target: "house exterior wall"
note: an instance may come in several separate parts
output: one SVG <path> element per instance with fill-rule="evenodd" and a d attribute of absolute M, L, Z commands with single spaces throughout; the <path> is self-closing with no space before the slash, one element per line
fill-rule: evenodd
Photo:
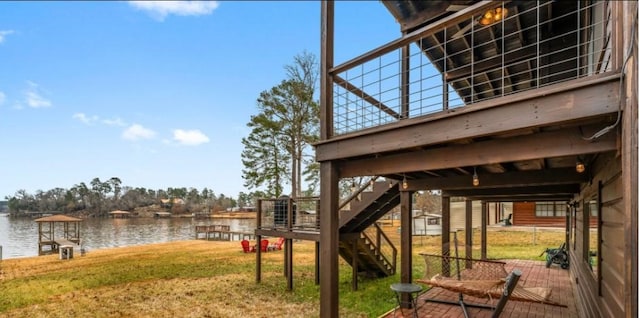
<path fill-rule="evenodd" d="M 526 226 L 538 226 L 561 227 L 566 227 L 566 216 L 552 217 L 538 217 L 535 212 L 536 202 L 513 202 L 513 209 L 514 210 L 513 217 L 513 225 Z M 592 220 L 592 225 L 597 225 L 597 220 Z"/>
<path fill-rule="evenodd" d="M 637 29 L 638 3 L 634 1 L 614 2 L 613 15 L 617 17 L 612 45 L 619 49 L 619 55 L 613 58 L 617 60 L 618 68 L 624 66 L 625 75 L 623 85 L 624 92 L 620 106 L 624 110 L 621 114 L 620 127 L 610 133 L 618 133 L 619 148 L 617 152 L 599 156 L 587 172 L 594 176 L 589 183 L 583 185 L 579 194 L 574 199 L 576 206 L 570 213 L 570 270 L 581 317 L 637 317 L 638 313 L 638 184 L 638 112 L 637 35 L 630 30 Z M 598 247 L 597 263 L 594 271 L 589 262 L 590 243 L 594 243 L 593 231 L 597 232 L 595 243 Z M 593 221 L 586 204 L 595 198 L 599 211 L 595 228 L 591 225 Z M 634 48 L 626 65 L 622 63 L 630 45 Z"/>
<path fill-rule="evenodd" d="M 577 283 L 576 287 L 579 298 L 582 302 L 583 316 L 588 317 L 624 317 L 624 292 L 625 288 L 624 273 L 624 261 L 625 257 L 624 246 L 624 212 L 622 197 L 621 161 L 619 156 L 610 154 L 597 160 L 592 168 L 596 171 L 592 183 L 584 185 L 579 196 L 575 197 L 577 204 L 575 211 L 571 211 L 571 218 L 575 218 L 575 223 L 571 219 L 571 232 L 575 231 L 575 236 L 571 235 L 570 249 L 571 265 L 571 274 Z M 594 226 L 589 210 L 586 206 L 593 198 L 598 202 L 600 209 Z M 598 227 L 600 231 L 600 242 L 597 259 L 590 264 L 589 251 L 594 249 L 593 245 L 597 243 Z M 601 222 L 599 228 L 597 220 Z"/>

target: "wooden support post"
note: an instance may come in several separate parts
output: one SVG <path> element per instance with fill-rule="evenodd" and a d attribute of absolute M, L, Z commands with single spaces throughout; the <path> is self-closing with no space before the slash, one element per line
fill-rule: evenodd
<path fill-rule="evenodd" d="M 320 162 L 320 169 L 321 200 L 320 227 L 320 275 L 322 278 L 320 282 L 320 318 L 331 318 L 339 316 L 339 300 L 338 296 L 339 292 L 338 287 L 339 278 L 338 263 L 339 235 L 338 230 L 339 226 L 338 209 L 339 202 L 338 183 L 339 179 L 337 165 L 331 162 Z M 326 5 L 325 1 L 322 6 Z"/>
<path fill-rule="evenodd" d="M 256 248 L 256 282 L 260 282 L 261 280 L 261 244 L 260 244 L 262 237 L 261 235 L 257 235 L 256 238 L 256 243 L 257 241 Z"/>
<path fill-rule="evenodd" d="M 473 242 L 472 240 L 473 236 L 472 221 L 472 205 L 473 201 L 465 198 L 465 256 L 466 260 L 465 264 L 465 268 L 469 269 L 472 268 L 472 261 L 471 263 L 472 253 Z"/>
<path fill-rule="evenodd" d="M 412 192 L 406 191 L 400 191 L 400 206 L 401 238 L 401 283 L 412 283 Z M 412 296 L 408 293 L 402 293 L 401 298 L 401 303 L 405 308 L 409 308 L 411 304 L 410 297 Z"/>
<path fill-rule="evenodd" d="M 315 284 L 318 285 L 320 284 L 320 246 L 319 242 L 316 241 L 315 244 Z"/>
<path fill-rule="evenodd" d="M 283 265 L 284 263 L 283 270 L 283 275 L 286 277 L 288 277 L 289 270 L 288 269 L 289 265 L 288 258 L 288 252 L 289 244 L 287 244 L 287 240 L 285 240 L 283 258 Z"/>
<path fill-rule="evenodd" d="M 441 240 L 442 248 L 441 252 L 442 256 L 450 256 L 450 196 L 441 196 L 442 206 L 442 233 Z M 444 277 L 450 277 L 450 264 L 447 257 L 443 257 L 442 272 Z"/>
<path fill-rule="evenodd" d="M 292 244 L 293 240 L 289 238 L 285 240 L 285 251 L 286 259 L 285 266 L 287 270 L 286 277 L 287 275 L 287 290 L 291 291 L 292 289 L 293 291 L 293 270 L 292 266 L 293 262 L 293 246 Z"/>
<path fill-rule="evenodd" d="M 352 242 L 352 265 L 351 263 L 352 271 L 352 291 L 357 291 L 358 287 L 358 242 L 357 238 L 354 238 Z"/>
<path fill-rule="evenodd" d="M 322 279 L 320 283 L 320 318 L 331 318 L 339 316 L 339 291 L 338 287 L 339 277 L 338 269 L 339 227 L 338 209 L 339 203 L 339 196 L 338 185 L 339 177 L 337 165 L 330 161 L 320 161 L 320 168 L 320 218 L 320 275 Z M 334 44 L 334 1 L 321 1 L 321 28 L 320 71 L 320 140 L 328 140 L 333 134 L 333 80 L 329 70 L 333 68 L 334 56 L 333 48 Z"/>
<path fill-rule="evenodd" d="M 482 211 L 481 218 L 482 218 L 481 223 L 481 259 L 486 261 L 487 257 L 487 231 L 488 215 L 489 211 L 488 207 L 489 203 L 485 201 L 481 202 Z"/>

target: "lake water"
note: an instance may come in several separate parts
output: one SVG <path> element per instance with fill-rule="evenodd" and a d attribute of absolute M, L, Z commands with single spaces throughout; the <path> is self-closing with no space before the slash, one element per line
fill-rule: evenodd
<path fill-rule="evenodd" d="M 190 240 L 195 238 L 195 226 L 215 224 L 229 225 L 232 232 L 253 232 L 256 224 L 255 219 L 203 219 L 181 218 L 134 218 L 122 219 L 100 218 L 90 218 L 82 220 L 80 228 L 80 235 L 84 246 L 89 250 L 146 244 L 184 240 Z M 32 218 L 11 218 L 0 214 L 0 246 L 2 246 L 2 259 L 37 256 L 38 246 L 38 225 Z"/>

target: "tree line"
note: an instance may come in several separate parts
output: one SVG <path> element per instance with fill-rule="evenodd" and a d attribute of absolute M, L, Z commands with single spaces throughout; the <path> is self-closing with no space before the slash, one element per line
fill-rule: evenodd
<path fill-rule="evenodd" d="M 8 203 L 10 213 L 17 216 L 31 212 L 46 212 L 81 213 L 93 216 L 106 216 L 110 211 L 117 210 L 132 211 L 136 208 L 150 206 L 156 204 L 161 205 L 162 200 L 169 200 L 168 208 L 180 213 L 207 212 L 225 210 L 229 208 L 238 207 L 255 206 L 255 200 L 264 194 L 260 191 L 252 193 L 240 192 L 236 198 L 228 197 L 223 194 L 216 195 L 214 191 L 205 187 L 201 189 L 180 187 L 163 189 L 149 189 L 142 187 L 135 187 L 124 186 L 120 178 L 115 177 L 102 181 L 97 176 L 88 184 L 81 182 L 68 189 L 58 187 L 46 191 L 38 190 L 33 194 L 22 189 L 17 191 L 14 196 L 5 197 Z M 174 199 L 181 199 L 184 203 L 179 206 L 173 206 Z"/>

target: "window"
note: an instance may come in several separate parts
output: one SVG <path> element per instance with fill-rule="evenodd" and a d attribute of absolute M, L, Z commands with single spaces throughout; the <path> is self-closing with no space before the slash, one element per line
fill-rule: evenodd
<path fill-rule="evenodd" d="M 594 194 L 584 201 L 584 226 L 585 238 L 584 242 L 585 246 L 584 251 L 585 249 L 584 257 L 587 264 L 592 271 L 595 278 L 599 281 L 600 274 L 599 272 L 600 250 L 600 224 L 601 220 L 600 205 L 600 195 L 601 181 L 598 185 L 598 193 Z"/>
<path fill-rule="evenodd" d="M 429 218 L 427 219 L 428 221 L 428 225 L 440 225 L 440 218 Z"/>
<path fill-rule="evenodd" d="M 566 202 L 557 202 L 552 201 L 548 202 L 536 202 L 535 207 L 535 217 L 566 217 Z"/>

